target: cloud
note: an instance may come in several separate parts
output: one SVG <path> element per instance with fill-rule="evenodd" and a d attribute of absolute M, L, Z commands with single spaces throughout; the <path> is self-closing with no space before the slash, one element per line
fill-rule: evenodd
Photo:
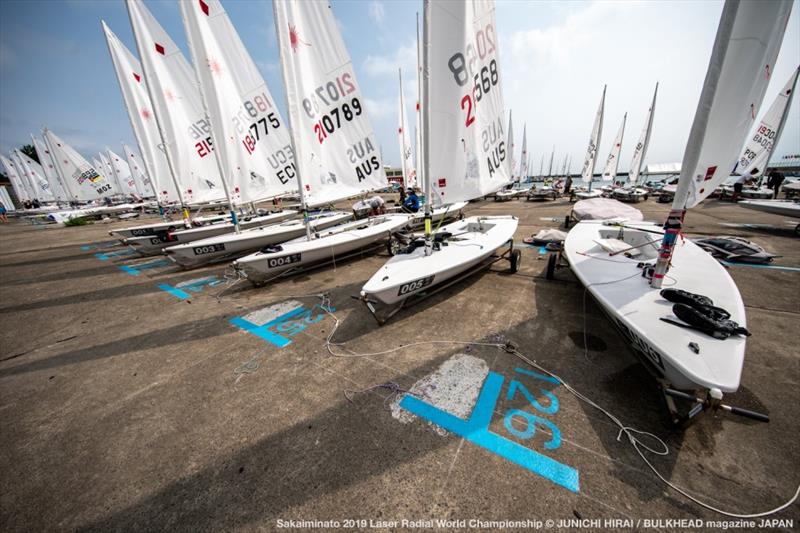
<path fill-rule="evenodd" d="M 385 21 L 386 15 L 384 6 L 380 1 L 374 0 L 369 4 L 369 17 L 379 26 L 383 26 Z"/>
<path fill-rule="evenodd" d="M 381 121 L 386 119 L 395 115 L 396 111 L 396 103 L 387 99 L 376 100 L 364 97 L 365 107 L 370 119 L 377 121 Z"/>
<path fill-rule="evenodd" d="M 397 76 L 398 68 L 402 68 L 404 75 L 404 79 L 415 79 L 417 60 L 416 42 L 412 41 L 404 45 L 402 45 L 389 55 L 376 55 L 368 54 L 363 64 L 363 70 L 366 75 L 374 77 Z"/>

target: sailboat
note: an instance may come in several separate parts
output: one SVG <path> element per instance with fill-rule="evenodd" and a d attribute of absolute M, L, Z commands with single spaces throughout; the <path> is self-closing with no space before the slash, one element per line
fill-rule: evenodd
<path fill-rule="evenodd" d="M 600 104 L 597 111 L 586 153 L 582 176 L 584 183 L 588 184 L 588 188 L 584 190 L 579 190 L 574 194 L 579 200 L 583 200 L 593 198 L 601 197 L 601 191 L 593 189 L 592 183 L 599 145 L 601 139 L 606 91 L 606 86 L 604 86 Z"/>
<path fill-rule="evenodd" d="M 504 110 L 501 73 L 498 55 L 494 2 L 434 2 L 426 0 L 424 4 L 423 37 L 423 131 L 424 155 L 422 180 L 426 190 L 426 213 L 431 212 L 431 195 L 437 195 L 445 203 L 481 197 L 498 189 L 510 181 L 506 158 L 511 157 L 503 134 Z M 478 217 L 472 216 L 434 230 L 426 220 L 425 236 L 415 240 L 404 250 L 390 259 L 363 286 L 359 296 L 380 323 L 413 299 L 445 287 L 486 264 L 500 247 L 510 246 L 505 255 L 510 261 L 513 272 L 518 267 L 520 252 L 513 249 L 513 237 L 519 221 L 513 216 Z M 470 49 L 484 50 L 483 58 L 470 63 L 463 59 Z M 474 91 L 470 82 L 473 78 L 481 81 Z M 378 306 L 384 305 L 392 308 L 385 315 Z M 481 132 L 488 133 L 484 145 Z"/>
<path fill-rule="evenodd" d="M 613 196 L 616 200 L 637 202 L 641 199 L 647 200 L 648 191 L 640 186 L 641 174 L 642 165 L 648 148 L 651 134 L 658 88 L 658 82 L 656 85 L 651 105 L 648 111 L 646 121 L 638 142 L 635 147 L 633 156 L 629 171 L 629 185 L 615 190 Z"/>
<path fill-rule="evenodd" d="M 311 206 L 324 204 L 388 186 L 372 126 L 362 104 L 363 100 L 350 57 L 330 6 L 326 3 L 295 0 L 274 0 L 273 6 L 293 148 L 296 155 L 298 192 L 304 213 Z M 276 246 L 269 246 L 233 262 L 235 268 L 256 285 L 322 262 L 333 261 L 384 239 L 408 225 L 410 216 L 403 214 L 387 214 L 336 226 L 323 231 L 307 222 L 303 225 L 306 235 Z M 325 94 L 316 89 L 325 86 Z"/>
<path fill-rule="evenodd" d="M 134 153 L 130 147 L 122 142 L 122 147 L 125 159 L 130 169 L 133 180 L 134 179 L 136 188 L 144 198 L 156 198 L 156 193 L 153 187 L 152 181 L 149 176 L 140 156 Z"/>
<path fill-rule="evenodd" d="M 800 71 L 798 67 L 777 96 L 774 102 L 762 118 L 752 137 L 748 142 L 738 162 L 741 174 L 758 177 L 761 183 L 768 167 L 774 148 L 779 142 L 789 111 Z M 796 218 L 800 216 L 800 203 L 792 200 L 785 200 L 771 199 L 773 191 L 767 188 L 769 196 L 765 199 L 740 201 L 738 205 L 742 207 Z M 741 192 L 745 197 L 746 189 Z M 796 229 L 800 232 L 800 226 Z"/>
<path fill-rule="evenodd" d="M 57 202 L 69 202 L 69 196 L 55 169 L 55 165 L 49 152 L 42 141 L 31 133 L 31 140 L 38 157 L 40 163 L 45 177 Z"/>
<path fill-rule="evenodd" d="M 727 1 L 724 6 L 708 69 L 685 151 L 677 190 L 666 224 L 662 227 L 652 223 L 613 223 L 594 221 L 580 222 L 570 231 L 564 245 L 564 254 L 573 271 L 632 345 L 636 353 L 661 384 L 674 422 L 686 421 L 706 409 L 720 408 L 759 419 L 766 417 L 719 404 L 724 394 L 734 392 L 739 388 L 744 360 L 746 339 L 741 330 L 730 326 L 725 332 L 718 326 L 701 330 L 677 317 L 689 318 L 683 309 L 667 300 L 661 288 L 679 289 L 707 297 L 718 307 L 725 309 L 740 327 L 746 327 L 745 307 L 736 285 L 723 266 L 689 239 L 678 239 L 686 211 L 706 198 L 722 180 L 728 177 L 761 103 L 783 38 L 792 3 L 788 0 L 768 3 Z M 687 414 L 680 413 L 674 401 L 676 397 L 691 400 L 693 407 Z"/>
<path fill-rule="evenodd" d="M 17 171 L 16 167 L 10 159 L 0 154 L 0 163 L 3 167 L 8 178 L 17 197 L 21 201 L 32 201 L 34 197 L 25 183 Z"/>
<path fill-rule="evenodd" d="M 251 190 L 272 182 L 274 171 L 267 175 L 263 169 L 268 163 L 252 153 L 263 155 L 263 146 L 269 136 L 278 136 L 280 123 L 265 85 L 260 93 L 246 95 L 242 92 L 227 104 L 234 104 L 242 114 L 235 117 L 226 115 L 224 122 L 210 120 L 209 112 L 215 112 L 217 108 L 209 108 L 199 89 L 198 77 L 177 46 L 140 0 L 127 0 L 127 6 L 144 70 L 144 77 L 153 107 L 157 125 L 163 140 L 167 162 L 180 193 L 180 200 L 184 208 L 184 221 L 188 224 L 188 205 L 213 201 L 226 201 L 231 220 L 152 236 L 128 238 L 124 241 L 142 255 L 162 253 L 164 247 L 233 233 L 248 228 L 256 228 L 284 221 L 296 215 L 296 211 L 286 210 L 261 215 L 253 213 L 240 220 L 237 212 L 238 198 L 249 203 Z M 213 72 L 226 80 L 232 77 L 232 71 L 221 71 L 222 58 L 204 57 L 203 65 L 194 65 L 201 71 Z M 240 144 L 252 156 L 247 163 L 229 157 L 222 161 L 223 154 L 232 143 Z M 274 154 L 284 180 L 292 180 L 282 163 L 287 161 L 288 154 Z M 242 44 L 231 25 L 222 24 L 220 31 L 230 30 L 236 38 L 227 44 L 231 47 Z M 242 72 L 242 83 L 253 81 L 251 71 Z M 211 4 L 192 2 L 191 9 L 200 9 Z M 242 45 L 241 69 L 249 57 Z M 223 149 L 214 142 L 215 138 L 223 139 L 226 145 Z M 190 37 L 190 48 L 195 56 L 194 44 L 201 46 Z M 219 53 L 227 53 L 226 47 L 216 47 Z M 217 134 L 213 130 L 224 128 L 225 133 Z M 228 128 L 234 128 L 235 139 L 230 138 L 232 134 Z M 181 7 L 189 7 L 187 2 L 180 2 Z M 255 119 L 255 124 L 247 121 Z"/>

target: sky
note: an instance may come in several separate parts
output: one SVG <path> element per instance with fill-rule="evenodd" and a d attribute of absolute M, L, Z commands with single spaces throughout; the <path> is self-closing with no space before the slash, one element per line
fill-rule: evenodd
<path fill-rule="evenodd" d="M 497 0 L 496 12 L 505 106 L 513 111 L 516 149 L 520 149 L 524 123 L 535 174 L 543 158 L 546 169 L 553 148 L 560 166 L 569 155 L 572 171 L 579 173 L 603 86 L 608 84 L 603 135 L 598 154 L 603 162 L 626 111 L 627 121 L 619 171 L 627 171 L 657 81 L 660 85 L 651 142 L 645 163 L 681 162 L 703 81 L 723 3 L 712 0 L 633 1 L 551 1 Z M 119 152 L 121 142 L 136 145 L 99 21 L 104 20 L 135 54 L 135 45 L 123 0 L 3 0 L 0 4 L 0 149 L 3 153 L 30 142 L 29 133 L 38 133 L 44 124 L 88 157 L 107 147 Z M 402 68 L 408 120 L 412 120 L 416 95 L 416 13 L 421 11 L 421 0 L 332 0 L 333 9 L 349 51 L 386 164 L 399 165 L 397 136 L 398 68 Z M 286 117 L 271 0 L 221 0 L 282 111 Z M 784 41 L 761 111 L 765 112 L 800 61 L 800 0 L 795 0 Z M 185 35 L 176 0 L 146 0 L 147 6 L 189 58 Z M 800 153 L 800 104 L 795 100 L 774 157 Z"/>

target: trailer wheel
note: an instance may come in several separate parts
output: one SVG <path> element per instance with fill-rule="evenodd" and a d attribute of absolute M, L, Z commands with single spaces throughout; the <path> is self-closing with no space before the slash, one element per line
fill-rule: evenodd
<path fill-rule="evenodd" d="M 553 280 L 555 276 L 555 272 L 557 264 L 557 254 L 552 253 L 549 254 L 547 266 L 546 271 L 546 279 Z"/>
<path fill-rule="evenodd" d="M 510 273 L 514 273 L 518 272 L 521 261 L 521 254 L 520 250 L 513 250 L 510 254 L 509 260 L 510 262 Z"/>
<path fill-rule="evenodd" d="M 390 256 L 394 256 L 398 254 L 402 247 L 402 243 L 398 239 L 393 236 L 390 236 L 386 243 L 386 247 L 387 251 Z"/>

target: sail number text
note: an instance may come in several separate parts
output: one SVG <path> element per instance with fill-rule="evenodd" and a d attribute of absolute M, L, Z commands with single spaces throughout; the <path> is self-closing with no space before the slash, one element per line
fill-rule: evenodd
<path fill-rule="evenodd" d="M 353 98 L 348 105 L 347 101 L 339 107 L 334 107 L 327 114 L 323 114 L 319 120 L 313 126 L 313 130 L 320 144 L 331 134 L 338 129 L 341 129 L 343 121 L 349 122 L 362 113 L 362 107 L 358 98 Z"/>

